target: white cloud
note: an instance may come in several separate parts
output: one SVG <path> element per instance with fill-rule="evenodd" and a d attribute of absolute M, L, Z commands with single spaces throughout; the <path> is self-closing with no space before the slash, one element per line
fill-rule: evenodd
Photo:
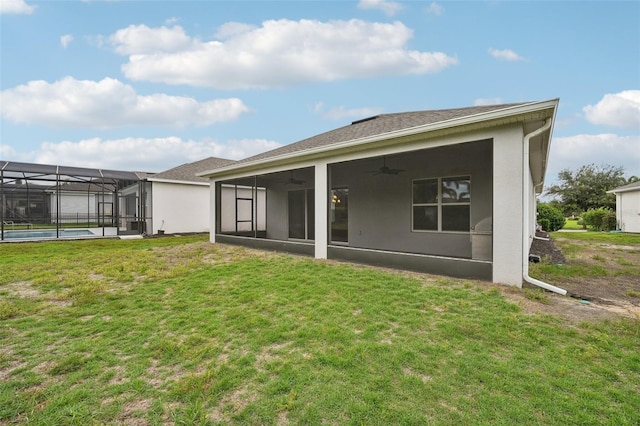
<path fill-rule="evenodd" d="M 63 164 L 69 166 L 88 167 L 108 169 L 155 172 L 160 172 L 184 163 L 196 161 L 212 156 L 230 159 L 240 159 L 282 146 L 278 142 L 261 139 L 251 139 L 235 140 L 224 143 L 212 140 L 195 141 L 182 139 L 174 136 L 159 138 L 138 138 L 130 137 L 119 139 L 110 139 L 92 138 L 79 141 L 45 142 L 35 152 L 21 153 L 12 152 L 11 159 L 44 164 Z"/>
<path fill-rule="evenodd" d="M 402 5 L 399 3 L 386 0 L 360 0 L 357 7 L 361 9 L 374 9 L 383 11 L 387 16 L 392 16 L 402 9 Z"/>
<path fill-rule="evenodd" d="M 627 174 L 640 176 L 640 135 L 630 136 L 621 136 L 614 134 L 582 134 L 566 137 L 554 137 L 551 144 L 546 182 L 549 184 L 557 179 L 558 173 L 564 169 L 574 170 L 584 165 L 591 164 L 601 165 L 605 164 L 618 167 L 623 166 Z"/>
<path fill-rule="evenodd" d="M 245 33 L 247 33 L 257 28 L 253 25 L 237 22 L 228 22 L 219 27 L 217 33 L 216 31 L 215 37 L 221 39 L 225 39 Z"/>
<path fill-rule="evenodd" d="M 479 98 L 474 101 L 474 106 L 498 105 L 504 103 L 502 98 L 497 97 L 495 98 Z"/>
<path fill-rule="evenodd" d="M 596 105 L 588 105 L 583 108 L 586 119 L 593 124 L 604 125 L 625 128 L 638 128 L 640 125 L 640 90 L 629 90 L 618 93 L 605 95 Z"/>
<path fill-rule="evenodd" d="M 174 26 L 170 28 L 164 26 L 157 28 L 151 28 L 144 25 L 131 25 L 128 27 L 117 31 L 109 37 L 110 43 L 115 46 L 116 52 L 123 55 L 137 54 L 137 55 L 178 52 L 190 49 L 196 41 L 187 36 L 181 26 Z"/>
<path fill-rule="evenodd" d="M 28 5 L 24 0 L 0 0 L 0 14 L 31 14 L 35 11 L 35 6 Z"/>
<path fill-rule="evenodd" d="M 321 22 L 314 20 L 294 21 L 284 19 L 265 21 L 259 29 L 237 23 L 224 24 L 218 32 L 225 40 L 202 41 L 188 37 L 180 27 L 149 28 L 145 26 L 131 26 L 112 35 L 110 39 L 117 52 L 129 55 L 129 62 L 122 66 L 122 70 L 129 79 L 228 89 L 263 88 L 360 77 L 434 73 L 456 64 L 457 58 L 438 52 L 424 52 L 406 49 L 406 44 L 413 36 L 413 31 L 401 23 L 372 23 L 359 20 Z"/>
<path fill-rule="evenodd" d="M 321 113 L 324 108 L 324 103 L 321 101 L 319 101 L 315 103 L 312 108 L 312 111 L 316 113 Z"/>
<path fill-rule="evenodd" d="M 378 107 L 349 108 L 342 106 L 332 108 L 325 112 L 322 112 L 322 117 L 327 119 L 334 120 L 341 120 L 347 118 L 361 119 L 377 115 L 382 113 L 383 109 Z"/>
<path fill-rule="evenodd" d="M 60 43 L 63 48 L 67 48 L 68 46 L 74 39 L 73 35 L 69 34 L 67 34 L 60 37 Z"/>
<path fill-rule="evenodd" d="M 17 153 L 13 147 L 9 145 L 0 143 L 0 159 L 16 158 Z"/>
<path fill-rule="evenodd" d="M 500 60 L 511 61 L 521 61 L 525 59 L 512 50 L 508 49 L 499 50 L 497 49 L 489 48 L 488 51 L 491 56 L 495 58 Z"/>
<path fill-rule="evenodd" d="M 248 111 L 248 107 L 238 98 L 223 99 L 201 102 L 189 97 L 154 94 L 146 96 L 138 95 L 132 87 L 115 79 L 107 78 L 100 81 L 82 81 L 69 77 L 52 83 L 41 81 L 35 81 L 0 92 L 0 112 L 3 117 L 14 122 L 43 125 L 53 127 L 75 127 L 108 128 L 138 125 L 182 127 L 191 125 L 202 126 L 236 119 L 243 113 Z"/>
<path fill-rule="evenodd" d="M 427 14 L 442 15 L 444 12 L 444 7 L 439 4 L 435 2 L 432 2 L 426 9 Z"/>

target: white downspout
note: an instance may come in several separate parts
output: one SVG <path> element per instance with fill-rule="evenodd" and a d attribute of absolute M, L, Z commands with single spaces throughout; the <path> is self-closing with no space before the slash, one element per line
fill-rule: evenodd
<path fill-rule="evenodd" d="M 567 290 L 563 289 L 530 277 L 528 272 L 529 260 L 529 216 L 530 212 L 529 199 L 529 188 L 528 184 L 529 178 L 528 174 L 529 168 L 529 153 L 530 139 L 550 129 L 552 121 L 549 118 L 544 125 L 528 134 L 524 136 L 523 147 L 522 182 L 522 196 L 523 218 L 522 231 L 523 257 L 522 262 L 523 274 L 523 278 L 526 282 L 553 292 L 563 295 L 567 295 Z M 534 189 L 537 185 L 534 182 Z"/>

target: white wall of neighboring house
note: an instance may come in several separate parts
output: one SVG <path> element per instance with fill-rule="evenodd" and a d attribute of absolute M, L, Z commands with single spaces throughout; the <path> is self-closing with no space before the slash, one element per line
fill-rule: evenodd
<path fill-rule="evenodd" d="M 636 233 L 640 233 L 640 188 L 635 191 L 629 191 L 616 193 L 616 209 L 618 225 L 623 232 Z"/>
<path fill-rule="evenodd" d="M 206 232 L 210 231 L 209 220 L 209 210 L 210 204 L 208 184 L 194 184 L 172 183 L 153 181 L 152 186 L 152 201 L 153 235 L 161 229 L 167 233 L 194 232 Z"/>
<path fill-rule="evenodd" d="M 99 202 L 109 203 L 113 203 L 113 196 L 110 194 L 101 194 L 81 192 L 68 192 L 62 191 L 60 194 L 59 212 L 60 218 L 60 223 L 72 223 L 77 221 L 86 222 L 88 215 L 93 218 L 97 217 L 98 211 L 98 206 Z M 51 202 L 50 211 L 54 213 L 57 209 L 58 200 L 57 194 L 53 193 L 50 198 Z"/>
<path fill-rule="evenodd" d="M 210 232 L 210 191 L 209 184 L 193 183 L 173 183 L 152 181 L 152 202 L 153 234 L 157 234 L 161 228 L 166 234 L 185 232 Z M 221 196 L 226 200 L 223 205 L 228 206 L 222 213 L 222 227 L 224 231 L 234 231 L 236 226 L 236 216 L 235 209 L 236 189 L 233 185 L 228 186 L 224 185 Z M 266 193 L 264 189 L 258 189 L 257 202 L 254 206 L 254 211 L 258 211 L 258 230 L 264 230 L 266 226 Z M 251 203 L 245 200 L 240 200 L 238 206 L 238 220 L 251 219 Z M 237 191 L 237 198 L 252 199 L 250 188 L 238 186 Z M 251 222 L 239 222 L 237 231 L 251 231 Z"/>

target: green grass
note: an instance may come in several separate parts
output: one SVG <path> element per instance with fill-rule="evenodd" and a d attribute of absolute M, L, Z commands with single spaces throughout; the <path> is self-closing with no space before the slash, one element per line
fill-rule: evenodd
<path fill-rule="evenodd" d="M 559 317 L 525 314 L 492 285 L 448 278 L 419 278 L 361 267 L 205 243 L 206 236 L 136 240 L 111 240 L 8 244 L 0 245 L 0 374 L 0 424 L 248 424 L 512 424 L 591 424 L 636 425 L 640 419 L 640 321 L 627 319 L 569 326 Z M 528 299 L 546 302 L 539 292 L 531 291 Z"/>
<path fill-rule="evenodd" d="M 622 275 L 640 278 L 640 265 L 637 260 L 640 253 L 640 235 L 634 234 L 599 232 L 589 231 L 577 233 L 566 233 L 560 232 L 552 233 L 552 237 L 569 262 L 565 264 L 556 265 L 545 261 L 530 265 L 530 273 L 543 279 L 554 281 L 580 278 L 609 277 Z M 624 250 L 617 247 L 625 246 Z"/>
<path fill-rule="evenodd" d="M 608 232 L 586 231 L 588 232 L 570 233 L 561 233 L 557 235 L 563 239 L 572 240 L 578 242 L 605 243 L 617 245 L 625 245 L 638 246 L 638 250 L 640 250 L 640 234 L 635 234 L 615 232 Z"/>
<path fill-rule="evenodd" d="M 564 225 L 562 229 L 567 230 L 580 230 L 584 229 L 583 225 L 579 225 L 577 219 L 566 219 L 565 225 Z"/>

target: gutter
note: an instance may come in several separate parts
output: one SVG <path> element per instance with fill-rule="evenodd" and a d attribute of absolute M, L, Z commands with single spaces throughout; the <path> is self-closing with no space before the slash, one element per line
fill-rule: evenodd
<path fill-rule="evenodd" d="M 170 179 L 156 178 L 150 177 L 146 179 L 150 182 L 166 183 L 173 184 L 199 185 L 200 186 L 209 186 L 210 184 L 207 180 L 207 182 L 196 181 L 176 180 Z"/>
<path fill-rule="evenodd" d="M 529 168 L 529 151 L 530 141 L 533 137 L 537 136 L 550 129 L 552 124 L 552 119 L 547 119 L 544 125 L 524 136 L 523 146 L 522 195 L 523 218 L 522 231 L 523 257 L 522 261 L 523 277 L 524 281 L 547 290 L 563 295 L 567 295 L 567 290 L 557 287 L 529 276 L 528 270 L 529 236 L 529 191 L 527 171 Z M 534 181 L 534 188 L 543 183 L 542 181 L 536 184 Z"/>

